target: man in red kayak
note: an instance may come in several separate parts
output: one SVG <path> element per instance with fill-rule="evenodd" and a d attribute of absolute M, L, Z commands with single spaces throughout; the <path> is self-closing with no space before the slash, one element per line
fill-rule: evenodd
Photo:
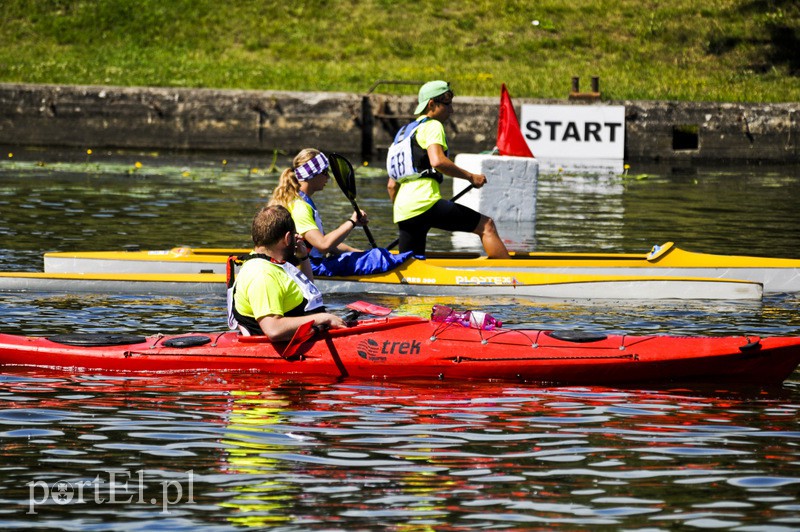
<path fill-rule="evenodd" d="M 414 121 L 400 129 L 389 149 L 387 160 L 388 181 L 387 188 L 393 204 L 393 218 L 399 229 L 399 249 L 402 253 L 413 249 L 415 255 L 424 255 L 428 231 L 433 227 L 450 231 L 471 232 L 480 236 L 484 248 L 489 258 L 509 258 L 509 254 L 497 231 L 494 220 L 470 208 L 442 198 L 440 191 L 443 175 L 464 179 L 477 189 L 486 184 L 486 175 L 472 173 L 458 166 L 450 159 L 443 124 L 452 114 L 453 93 L 448 82 L 438 80 L 425 83 L 419 91 L 415 114 L 420 116 Z"/>
<path fill-rule="evenodd" d="M 344 320 L 336 315 L 325 312 L 320 291 L 314 284 L 306 246 L 301 236 L 296 233 L 295 224 L 288 210 L 284 206 L 274 205 L 262 208 L 253 219 L 252 228 L 253 250 L 239 272 L 234 283 L 231 310 L 239 325 L 252 335 L 266 335 L 273 341 L 285 341 L 291 339 L 298 327 L 312 319 L 314 324 L 334 328 L 346 327 Z"/>

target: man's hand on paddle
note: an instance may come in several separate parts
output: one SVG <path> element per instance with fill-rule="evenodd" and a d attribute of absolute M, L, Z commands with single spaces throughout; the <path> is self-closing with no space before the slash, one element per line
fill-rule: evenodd
<path fill-rule="evenodd" d="M 273 342 L 290 340 L 298 328 L 305 323 L 313 319 L 315 327 L 336 329 L 337 328 L 345 328 L 347 325 L 341 317 L 330 313 L 323 312 L 301 316 L 287 317 L 276 315 L 269 315 L 258 320 L 260 327 L 265 335 L 269 337 Z"/>
<path fill-rule="evenodd" d="M 304 318 L 314 318 L 315 325 L 320 326 L 323 328 L 330 328 L 334 329 L 347 327 L 345 321 L 339 316 L 329 313 L 319 313 L 306 316 Z"/>

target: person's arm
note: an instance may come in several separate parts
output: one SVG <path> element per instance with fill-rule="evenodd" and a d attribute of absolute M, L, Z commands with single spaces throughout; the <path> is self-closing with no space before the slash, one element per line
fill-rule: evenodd
<path fill-rule="evenodd" d="M 300 235 L 295 235 L 295 257 L 299 262 L 297 266 L 306 277 L 313 282 L 314 277 L 312 267 L 309 258 L 309 250 L 306 245 L 304 238 Z"/>
<path fill-rule="evenodd" d="M 303 236 L 311 245 L 321 253 L 325 254 L 338 249 L 340 245 L 352 231 L 355 227 L 366 225 L 367 221 L 366 213 L 361 210 L 361 219 L 359 220 L 354 212 L 348 220 L 335 229 L 324 235 L 319 229 L 311 229 L 305 232 Z M 354 251 L 354 248 L 349 249 Z"/>
<path fill-rule="evenodd" d="M 297 316 L 289 317 L 277 315 L 268 315 L 258 320 L 259 325 L 263 333 L 270 338 L 272 342 L 286 341 L 290 340 L 299 327 L 308 321 L 313 320 L 315 325 L 321 325 L 330 328 L 345 328 L 346 325 L 343 319 L 333 314 L 327 313 L 317 313 L 304 316 Z"/>
<path fill-rule="evenodd" d="M 398 183 L 396 179 L 389 178 L 387 185 L 388 194 L 392 203 L 394 203 L 397 193 L 400 187 L 400 183 Z"/>
<path fill-rule="evenodd" d="M 483 174 L 475 174 L 467 171 L 458 166 L 452 161 L 447 156 L 444 152 L 442 145 L 434 143 L 427 146 L 427 151 L 431 166 L 440 172 L 451 177 L 464 179 L 468 181 L 476 188 L 481 188 L 486 182 L 486 176 Z"/>
<path fill-rule="evenodd" d="M 343 243 L 337 246 L 336 249 L 339 254 L 347 252 L 359 252 L 364 250 L 357 248 L 353 247 Z"/>
<path fill-rule="evenodd" d="M 346 327 L 344 320 L 338 316 L 328 313 L 320 313 L 288 317 L 283 315 L 281 300 L 284 288 L 279 279 L 283 279 L 286 274 L 280 274 L 277 269 L 270 268 L 243 287 L 255 318 L 263 334 L 269 337 L 271 341 L 285 341 L 290 340 L 299 327 L 303 324 L 313 320 L 315 325 L 324 325 L 330 328 L 339 328 Z M 295 248 L 295 257 L 300 253 L 307 253 L 305 246 L 300 245 Z M 310 262 L 307 258 L 301 264 L 301 268 L 308 267 L 310 274 Z M 298 247 L 303 249 L 298 251 Z"/>

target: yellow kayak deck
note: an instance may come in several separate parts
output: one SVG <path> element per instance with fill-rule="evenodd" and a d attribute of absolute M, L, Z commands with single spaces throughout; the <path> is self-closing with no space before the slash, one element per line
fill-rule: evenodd
<path fill-rule="evenodd" d="M 384 282 L 395 283 L 411 282 L 422 284 L 468 284 L 470 279 L 479 284 L 487 277 L 492 284 L 536 284 L 559 282 L 552 278 L 527 277 L 528 274 L 590 275 L 599 278 L 614 276 L 676 277 L 739 280 L 761 283 L 765 292 L 800 292 L 800 259 L 771 258 L 699 253 L 680 249 L 670 241 L 644 254 L 535 252 L 527 253 L 514 252 L 511 259 L 490 259 L 477 253 L 433 252 L 423 261 L 410 261 L 398 270 L 383 275 Z M 44 255 L 45 273 L 224 273 L 227 256 L 249 253 L 248 249 L 202 248 L 178 247 L 168 250 L 142 251 L 55 252 Z M 353 281 L 366 281 L 366 278 L 347 278 Z"/>
<path fill-rule="evenodd" d="M 456 253 L 433 253 L 426 259 L 411 259 L 389 272 L 358 276 L 320 277 L 314 279 L 325 293 L 379 293 L 417 295 L 498 295 L 568 299 L 669 299 L 756 300 L 762 298 L 763 288 L 761 282 L 744 279 L 687 274 L 676 268 L 632 268 L 628 271 L 611 265 L 626 263 L 637 264 L 649 261 L 645 255 L 520 253 L 507 260 L 494 260 L 474 254 Z M 224 274 L 227 256 L 248 253 L 248 249 L 205 249 L 175 248 L 170 251 L 57 252 L 45 254 L 45 273 L 0 273 L 0 290 L 51 290 L 174 293 L 202 293 L 224 291 Z M 678 249 L 673 247 L 672 251 L 656 258 L 660 263 Z M 609 271 L 593 271 L 595 262 Z"/>

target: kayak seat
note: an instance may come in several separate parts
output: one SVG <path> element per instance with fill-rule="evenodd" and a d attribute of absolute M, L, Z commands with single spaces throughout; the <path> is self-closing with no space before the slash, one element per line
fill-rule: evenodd
<path fill-rule="evenodd" d="M 545 334 L 559 340 L 577 343 L 585 343 L 606 340 L 607 334 L 591 332 L 584 331 L 552 331 Z"/>
<path fill-rule="evenodd" d="M 88 333 L 86 334 L 64 334 L 47 337 L 47 339 L 53 342 L 68 345 L 91 347 L 92 346 L 105 346 L 137 344 L 146 342 L 146 337 L 137 335 L 123 334 L 95 333 Z"/>
<path fill-rule="evenodd" d="M 198 335 L 194 336 L 189 336 L 173 338 L 164 341 L 162 345 L 167 347 L 182 348 L 194 347 L 204 345 L 211 341 L 210 337 L 202 335 Z"/>

